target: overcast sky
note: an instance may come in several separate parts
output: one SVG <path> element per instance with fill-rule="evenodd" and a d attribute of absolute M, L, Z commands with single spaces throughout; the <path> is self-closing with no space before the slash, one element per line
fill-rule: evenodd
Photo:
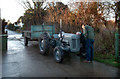
<path fill-rule="evenodd" d="M 0 0 L 1 16 L 2 19 L 5 18 L 7 22 L 9 19 L 11 23 L 12 21 L 12 23 L 16 21 L 17 21 L 17 19 L 21 16 L 23 16 L 23 14 L 25 11 L 25 9 L 17 2 L 21 0 Z M 67 0 L 62 0 L 62 2 L 67 3 Z M 31 1 L 32 0 L 30 0 L 30 1 Z"/>
<path fill-rule="evenodd" d="M 23 14 L 25 10 L 18 2 L 15 1 L 17 0 L 0 0 L 1 16 L 2 20 L 4 18 L 8 21 L 9 19 L 12 23 L 13 22 L 17 21 L 18 18 L 23 15 Z"/>

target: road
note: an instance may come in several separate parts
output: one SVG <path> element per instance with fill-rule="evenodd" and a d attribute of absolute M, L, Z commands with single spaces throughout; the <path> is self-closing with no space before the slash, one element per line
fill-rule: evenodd
<path fill-rule="evenodd" d="M 118 68 L 106 65 L 105 64 L 94 61 L 92 62 L 94 63 L 83 63 L 82 60 L 84 60 L 74 54 L 71 54 L 65 57 L 65 60 L 60 64 L 55 62 L 54 59 L 52 51 L 52 49 L 51 49 L 49 54 L 46 56 L 41 55 L 39 51 L 38 42 L 34 41 L 29 42 L 28 48 L 24 46 L 24 41 L 23 37 L 19 34 L 15 32 L 8 30 L 8 35 L 9 33 L 8 40 L 8 50 L 7 52 L 3 52 L 2 63 L 3 67 L 2 74 L 3 77 L 120 77 L 120 69 L 118 69 Z"/>

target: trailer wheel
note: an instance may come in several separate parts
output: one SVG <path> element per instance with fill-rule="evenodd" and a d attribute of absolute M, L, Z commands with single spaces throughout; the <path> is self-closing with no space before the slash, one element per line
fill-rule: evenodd
<path fill-rule="evenodd" d="M 56 62 L 58 63 L 62 63 L 62 62 L 64 59 L 64 53 L 60 46 L 58 46 L 54 48 L 54 57 Z"/>
<path fill-rule="evenodd" d="M 24 37 L 24 45 L 27 46 L 28 46 L 28 38 L 26 37 Z"/>
<path fill-rule="evenodd" d="M 43 55 L 47 55 L 49 51 L 49 35 L 48 37 L 47 33 L 43 33 L 45 34 L 41 34 L 39 40 L 39 45 L 40 53 Z"/>

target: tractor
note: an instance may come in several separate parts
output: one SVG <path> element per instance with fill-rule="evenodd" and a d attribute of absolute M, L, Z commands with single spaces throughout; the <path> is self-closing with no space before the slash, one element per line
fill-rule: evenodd
<path fill-rule="evenodd" d="M 58 34 L 54 34 L 52 38 L 48 32 L 46 32 L 40 35 L 39 42 L 40 53 L 44 55 L 47 55 L 49 51 L 50 46 L 52 46 L 54 48 L 54 52 L 53 52 L 55 60 L 57 63 L 61 63 L 64 59 L 64 55 L 66 52 L 71 53 L 73 53 L 80 52 L 81 56 L 85 57 L 86 56 L 84 42 L 84 38 L 83 34 L 79 35 L 70 33 L 65 33 L 61 30 L 62 28 L 62 20 L 60 20 L 60 33 Z"/>

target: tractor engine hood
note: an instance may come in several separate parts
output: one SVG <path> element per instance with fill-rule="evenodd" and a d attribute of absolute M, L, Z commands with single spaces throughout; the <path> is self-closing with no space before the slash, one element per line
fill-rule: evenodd
<path fill-rule="evenodd" d="M 68 43 L 70 45 L 69 48 L 71 52 L 78 52 L 79 51 L 81 46 L 80 45 L 80 36 L 75 34 L 67 33 L 62 32 L 62 37 L 64 42 Z M 60 37 L 60 34 L 59 35 Z"/>

